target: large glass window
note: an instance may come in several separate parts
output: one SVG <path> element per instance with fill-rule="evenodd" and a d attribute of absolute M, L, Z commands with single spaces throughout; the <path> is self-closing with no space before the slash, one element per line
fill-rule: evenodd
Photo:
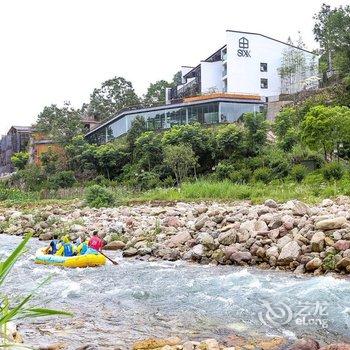
<path fill-rule="evenodd" d="M 251 112 L 259 112 L 263 104 L 259 103 L 247 103 L 225 102 L 220 102 L 220 117 L 219 114 L 219 102 L 213 103 L 206 103 L 178 108 L 167 108 L 162 110 L 138 112 L 122 116 L 121 118 L 91 133 L 87 138 L 90 142 L 100 144 L 110 141 L 123 135 L 131 128 L 133 122 L 137 117 L 141 117 L 145 119 L 148 130 L 155 130 L 166 129 L 176 125 L 190 124 L 196 122 L 204 124 L 215 124 L 220 122 L 236 122 L 244 113 Z"/>
<path fill-rule="evenodd" d="M 260 112 L 260 106 L 263 106 L 263 104 L 247 103 L 235 103 L 221 102 L 220 105 L 221 113 L 220 118 L 221 116 L 221 122 L 234 122 L 238 120 L 244 113 L 253 112 Z"/>
<path fill-rule="evenodd" d="M 107 142 L 112 140 L 126 133 L 127 131 L 126 118 L 124 117 L 112 123 L 108 126 L 107 127 Z"/>
<path fill-rule="evenodd" d="M 102 144 L 106 142 L 106 127 L 103 127 L 95 131 L 87 137 L 88 141 L 92 143 L 98 144 Z"/>
<path fill-rule="evenodd" d="M 204 123 L 207 124 L 215 124 L 219 122 L 218 103 L 212 103 L 207 106 L 207 108 L 204 113 Z"/>
<path fill-rule="evenodd" d="M 197 122 L 198 122 L 197 108 L 193 106 L 189 107 L 188 108 L 188 123 L 191 124 Z"/>

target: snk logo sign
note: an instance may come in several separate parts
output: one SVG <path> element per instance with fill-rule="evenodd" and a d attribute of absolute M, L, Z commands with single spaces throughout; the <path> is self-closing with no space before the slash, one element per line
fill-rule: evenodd
<path fill-rule="evenodd" d="M 239 48 L 237 51 L 238 58 L 239 57 L 251 57 L 249 47 L 249 40 L 244 37 L 243 37 L 239 39 Z"/>

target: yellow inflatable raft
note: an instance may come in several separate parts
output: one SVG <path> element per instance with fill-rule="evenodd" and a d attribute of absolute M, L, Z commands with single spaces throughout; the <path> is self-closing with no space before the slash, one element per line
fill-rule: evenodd
<path fill-rule="evenodd" d="M 39 249 L 36 254 L 35 261 L 36 264 L 43 264 L 48 265 L 61 266 L 71 268 L 78 268 L 93 267 L 105 265 L 106 261 L 106 258 L 98 252 L 91 250 L 86 254 L 68 257 L 46 254 L 46 247 Z"/>

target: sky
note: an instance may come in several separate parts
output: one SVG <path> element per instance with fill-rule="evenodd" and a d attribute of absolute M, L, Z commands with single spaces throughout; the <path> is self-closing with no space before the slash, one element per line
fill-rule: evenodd
<path fill-rule="evenodd" d="M 32 125 L 44 106 L 52 104 L 62 105 L 64 101 L 70 101 L 74 107 L 80 107 L 84 102 L 88 102 L 91 92 L 104 81 L 115 76 L 121 76 L 132 82 L 139 96 L 145 93 L 150 83 L 161 79 L 170 80 L 181 65 L 195 66 L 225 43 L 225 29 L 257 32 L 284 41 L 290 36 L 297 39 L 299 30 L 308 49 L 318 48 L 312 37 L 313 15 L 319 10 L 323 1 L 315 0 L 246 0 L 242 1 L 232 0 L 77 0 L 0 0 L 0 135 L 5 133 L 13 125 Z M 346 1 L 337 0 L 323 0 L 333 6 L 345 5 Z"/>

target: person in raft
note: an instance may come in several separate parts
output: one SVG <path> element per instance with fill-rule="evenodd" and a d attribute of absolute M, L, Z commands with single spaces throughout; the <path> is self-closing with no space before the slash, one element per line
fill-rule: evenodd
<path fill-rule="evenodd" d="M 88 246 L 89 240 L 90 239 L 86 239 L 86 240 L 81 242 L 81 243 L 77 245 L 77 255 L 83 255 L 87 253 L 89 248 Z M 76 244 L 78 243 L 77 241 Z"/>
<path fill-rule="evenodd" d="M 54 255 L 55 255 L 58 250 L 60 247 L 60 240 L 58 238 L 58 234 L 54 234 L 53 236 L 53 240 L 50 243 L 46 250 L 47 254 Z"/>
<path fill-rule="evenodd" d="M 69 235 L 64 235 L 66 236 L 61 237 L 62 244 L 60 248 L 57 250 L 56 255 L 70 257 L 70 256 L 74 256 L 76 253 L 74 245 L 70 242 Z"/>
<path fill-rule="evenodd" d="M 89 248 L 91 248 L 97 251 L 101 251 L 104 244 L 103 245 L 103 241 L 98 235 L 98 233 L 96 229 L 93 233 L 92 237 L 90 239 L 88 244 Z"/>

